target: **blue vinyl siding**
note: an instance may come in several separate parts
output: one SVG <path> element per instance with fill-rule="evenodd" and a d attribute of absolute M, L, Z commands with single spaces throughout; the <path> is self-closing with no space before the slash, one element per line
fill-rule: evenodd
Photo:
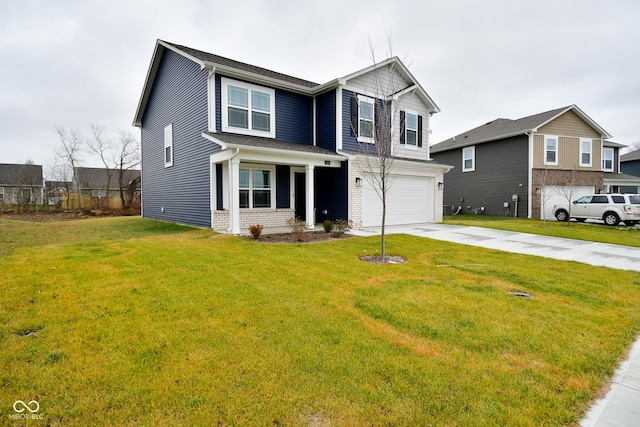
<path fill-rule="evenodd" d="M 142 147 L 142 193 L 143 213 L 145 217 L 205 227 L 211 227 L 210 196 L 210 171 L 209 156 L 221 148 L 201 136 L 201 132 L 207 130 L 207 72 L 188 59 L 167 49 L 164 52 L 142 121 L 141 131 Z M 173 167 L 164 168 L 164 127 L 173 123 Z"/>
<path fill-rule="evenodd" d="M 348 207 L 348 161 L 343 161 L 340 169 L 334 168 L 315 168 L 315 194 L 316 222 L 321 223 L 327 219 L 334 221 L 337 219 L 348 219 L 349 212 Z M 322 213 L 327 210 L 326 214 Z"/>
<path fill-rule="evenodd" d="M 317 146 L 332 151 L 336 151 L 336 94 L 335 89 L 326 93 L 319 95 L 316 99 L 316 142 Z"/>
<path fill-rule="evenodd" d="M 281 209 L 290 208 L 290 167 L 282 165 L 276 165 L 276 208 Z"/>
<path fill-rule="evenodd" d="M 342 146 L 343 150 L 350 151 L 359 152 L 361 147 L 357 140 L 357 137 L 352 134 L 351 129 L 351 100 L 356 94 L 350 91 L 342 89 Z"/>
<path fill-rule="evenodd" d="M 276 139 L 291 142 L 309 145 L 313 145 L 313 98 L 281 90 L 276 90 L 276 100 L 275 104 L 276 114 Z"/>

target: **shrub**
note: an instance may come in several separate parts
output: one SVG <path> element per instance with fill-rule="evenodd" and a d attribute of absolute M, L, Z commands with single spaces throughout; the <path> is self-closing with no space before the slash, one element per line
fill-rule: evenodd
<path fill-rule="evenodd" d="M 332 221 L 327 219 L 323 223 L 323 228 L 326 233 L 330 233 L 333 230 L 334 226 L 333 222 Z"/>
<path fill-rule="evenodd" d="M 253 239 L 259 239 L 261 235 L 263 228 L 263 226 L 258 224 L 259 225 L 252 225 L 249 227 L 249 231 Z"/>
<path fill-rule="evenodd" d="M 287 223 L 291 229 L 292 234 L 294 235 L 297 241 L 304 241 L 304 233 L 306 229 L 306 223 L 298 218 L 292 217 L 287 220 Z"/>
<path fill-rule="evenodd" d="M 348 221 L 343 219 L 337 219 L 334 225 L 332 236 L 335 237 L 340 237 L 344 235 L 350 229 Z"/>

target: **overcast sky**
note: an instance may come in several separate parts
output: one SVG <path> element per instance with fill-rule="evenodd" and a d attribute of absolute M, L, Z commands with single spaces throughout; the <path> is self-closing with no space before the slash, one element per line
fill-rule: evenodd
<path fill-rule="evenodd" d="M 139 129 L 131 126 L 156 40 L 170 41 L 320 83 L 346 75 L 372 64 L 369 41 L 373 42 L 378 61 L 387 58 L 387 33 L 391 34 L 393 54 L 400 57 L 442 111 L 432 118 L 432 144 L 499 117 L 514 119 L 569 105 L 575 104 L 612 135 L 614 141 L 630 145 L 640 142 L 640 0 L 537 0 L 533 1 L 493 0 L 406 1 L 290 0 L 251 1 L 239 0 L 103 0 L 0 0 L 0 163 L 22 163 L 29 159 L 46 167 L 52 163 L 54 149 L 59 143 L 54 126 L 74 127 L 88 133 L 92 123 L 101 125 L 114 135 L 121 130 L 130 131 L 139 139 Z M 96 167 L 100 163 L 86 155 L 83 165 Z"/>

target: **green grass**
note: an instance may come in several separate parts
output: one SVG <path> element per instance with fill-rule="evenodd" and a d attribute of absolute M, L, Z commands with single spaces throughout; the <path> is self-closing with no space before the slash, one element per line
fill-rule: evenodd
<path fill-rule="evenodd" d="M 611 227 L 589 222 L 583 223 L 571 221 L 569 225 L 565 222 L 558 222 L 554 220 L 547 220 L 545 224 L 542 220 L 496 216 L 472 215 L 459 215 L 457 216 L 444 216 L 444 223 L 454 225 L 464 225 L 499 229 L 503 230 L 566 238 L 639 247 L 640 243 L 640 228 L 622 225 Z"/>
<path fill-rule="evenodd" d="M 378 238 L 358 238 L 314 244 L 269 244 L 141 219 L 125 218 L 36 225 L 0 222 L 3 238 L 11 247 L 0 260 L 0 419 L 6 422 L 16 400 L 38 400 L 46 424 L 81 425 L 475 425 L 575 425 L 606 382 L 640 328 L 640 274 L 475 248 L 403 235 L 388 236 L 388 253 L 406 256 L 409 262 L 398 265 L 373 265 L 358 260 L 359 255 L 377 250 Z M 532 300 L 509 295 L 509 291 L 530 292 Z"/>

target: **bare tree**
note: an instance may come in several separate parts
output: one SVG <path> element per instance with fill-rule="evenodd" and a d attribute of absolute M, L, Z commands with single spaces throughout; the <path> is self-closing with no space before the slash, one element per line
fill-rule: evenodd
<path fill-rule="evenodd" d="M 98 195 L 98 208 L 109 208 L 110 202 L 110 191 L 112 179 L 114 173 L 113 160 L 112 160 L 114 148 L 113 141 L 104 135 L 104 127 L 96 125 L 91 125 L 92 134 L 92 138 L 87 140 L 87 144 L 90 150 L 99 157 L 104 167 L 107 180 L 106 185 L 106 206 L 102 206 L 105 201 L 101 201 Z"/>
<path fill-rule="evenodd" d="M 572 202 L 576 195 L 578 191 L 578 172 L 576 167 L 575 167 L 568 171 L 567 172 L 566 179 L 563 180 L 556 185 L 555 188 L 556 193 L 560 195 L 566 203 L 567 209 L 567 226 L 570 226 L 571 213 L 572 207 Z"/>
<path fill-rule="evenodd" d="M 120 190 L 120 197 L 123 208 L 129 208 L 135 196 L 135 193 L 140 184 L 140 178 L 136 177 L 132 179 L 127 179 L 128 172 L 140 165 L 140 145 L 130 132 L 121 131 L 119 137 L 116 155 L 116 159 L 118 174 L 118 179 Z"/>
<path fill-rule="evenodd" d="M 541 211 L 541 216 L 543 220 L 543 227 L 546 227 L 546 204 L 551 198 L 553 194 L 552 190 L 548 188 L 552 184 L 550 171 L 546 167 L 542 170 L 537 170 L 534 172 L 535 174 L 534 184 L 536 188 L 535 192 L 533 196 L 539 202 Z"/>
<path fill-rule="evenodd" d="M 43 187 L 41 168 L 35 164 L 32 160 L 27 160 L 25 163 L 16 168 L 12 179 L 15 186 L 13 200 L 19 210 L 29 211 L 32 205 L 37 213 L 37 205 L 41 198 L 36 192 Z"/>
<path fill-rule="evenodd" d="M 400 129 L 394 129 L 393 124 L 397 117 L 398 109 L 398 102 L 392 102 L 394 94 L 399 93 L 402 88 L 402 83 L 396 77 L 397 63 L 393 59 L 391 39 L 388 35 L 387 65 L 376 68 L 372 71 L 373 80 L 370 87 L 365 88 L 367 92 L 372 93 L 373 103 L 359 103 L 357 111 L 352 120 L 353 134 L 367 137 L 371 142 L 360 142 L 360 149 L 365 166 L 362 173 L 363 177 L 372 187 L 381 201 L 382 206 L 381 219 L 381 236 L 380 249 L 382 261 L 386 260 L 386 228 L 388 193 L 397 175 L 393 172 L 396 167 L 393 149 L 393 142 L 397 130 L 404 131 Z M 371 56 L 374 65 L 378 65 L 375 55 L 375 48 L 370 40 L 369 44 Z"/>
<path fill-rule="evenodd" d="M 56 126 L 56 132 L 60 138 L 61 145 L 55 148 L 54 152 L 56 156 L 60 161 L 62 167 L 69 169 L 76 186 L 78 199 L 77 206 L 80 210 L 82 207 L 81 187 L 75 172 L 76 167 L 78 166 L 84 149 L 85 139 L 84 135 L 76 128 L 71 128 L 68 132 L 64 127 Z"/>

